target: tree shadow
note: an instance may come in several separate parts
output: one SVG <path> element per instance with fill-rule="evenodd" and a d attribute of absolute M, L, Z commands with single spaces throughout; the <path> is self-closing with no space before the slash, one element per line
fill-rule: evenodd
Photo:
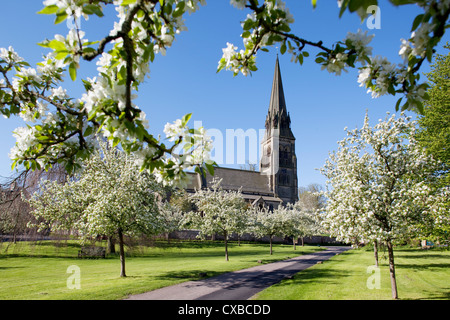
<path fill-rule="evenodd" d="M 415 255 L 406 255 L 400 254 L 402 255 L 398 255 L 397 254 L 398 258 L 413 259 L 439 259 L 450 260 L 450 255 L 448 256 L 440 254 L 433 254 Z"/>
<path fill-rule="evenodd" d="M 420 264 L 422 265 L 415 264 L 411 264 L 397 263 L 396 262 L 395 267 L 399 269 L 403 268 L 408 269 L 413 269 L 424 270 L 434 268 L 450 268 L 450 263 L 438 263 Z"/>
<path fill-rule="evenodd" d="M 244 287 L 258 289 L 264 289 L 280 282 L 285 279 L 294 279 L 291 281 L 304 282 L 313 282 L 320 278 L 334 279 L 334 283 L 339 278 L 349 276 L 349 272 L 344 271 L 324 270 L 321 269 L 317 270 L 308 267 L 314 266 L 317 262 L 313 260 L 304 260 L 299 263 L 285 264 L 281 261 L 273 262 L 274 266 L 279 262 L 279 266 L 271 270 L 266 268 L 265 265 L 260 265 L 246 269 L 230 272 L 219 272 L 208 270 L 193 270 L 173 271 L 165 273 L 156 277 L 161 280 L 174 279 L 199 280 L 189 285 L 193 287 L 200 286 L 215 288 L 235 289 L 240 287 Z"/>
<path fill-rule="evenodd" d="M 0 272 L 1 270 L 16 269 L 23 269 L 24 267 L 19 266 L 15 266 L 9 267 L 0 266 Z"/>
<path fill-rule="evenodd" d="M 284 286 L 289 286 L 293 285 L 295 286 L 302 285 L 306 285 L 312 283 L 316 283 L 320 278 L 320 281 L 329 284 L 336 284 L 341 283 L 340 279 L 352 276 L 351 275 L 351 272 L 342 270 L 320 269 L 315 268 L 311 269 L 307 269 L 300 272 L 296 274 L 293 278 L 286 282 L 282 282 L 277 285 L 281 287 Z"/>
<path fill-rule="evenodd" d="M 172 271 L 161 274 L 157 276 L 152 277 L 159 280 L 171 280 L 175 279 L 196 280 L 206 279 L 217 276 L 223 273 L 218 271 L 194 269 L 195 270 L 188 270 Z"/>

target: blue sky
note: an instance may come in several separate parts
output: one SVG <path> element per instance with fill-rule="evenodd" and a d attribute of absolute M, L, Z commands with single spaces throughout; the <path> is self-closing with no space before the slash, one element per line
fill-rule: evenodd
<path fill-rule="evenodd" d="M 218 129 L 225 135 L 226 129 L 263 129 L 268 108 L 277 49 L 273 47 L 269 53 L 260 52 L 257 57 L 258 71 L 247 77 L 241 76 L 233 77 L 231 72 L 216 73 L 217 64 L 228 41 L 242 48 L 240 21 L 244 20 L 248 12 L 236 9 L 229 4 L 229 0 L 209 0 L 207 5 L 195 13 L 186 17 L 186 24 L 189 30 L 180 34 L 165 56 L 158 55 L 151 67 L 150 77 L 141 87 L 136 102 L 147 114 L 151 133 L 164 135 L 162 130 L 165 124 L 192 112 L 191 126 L 196 121 L 202 121 L 203 127 Z M 350 70 L 339 77 L 320 70 L 320 66 L 314 62 L 316 50 L 311 48 L 303 66 L 291 63 L 289 55 L 279 56 L 287 107 L 292 119 L 291 127 L 296 139 L 296 146 L 299 186 L 317 183 L 324 185 L 326 180 L 316 169 L 322 167 L 330 151 L 337 149 L 336 142 L 344 137 L 344 127 L 361 127 L 367 109 L 373 123 L 386 116 L 387 111 L 394 113 L 397 97 L 385 96 L 374 100 L 357 82 L 357 70 Z M 3 1 L 2 8 L 0 47 L 13 46 L 18 53 L 33 65 L 41 60 L 42 54 L 47 52 L 36 44 L 57 34 L 67 34 L 66 23 L 54 26 L 53 17 L 35 14 L 42 8 L 42 2 L 35 0 L 16 1 Z M 303 38 L 313 41 L 322 40 L 327 47 L 344 38 L 348 31 L 368 30 L 365 23 L 361 24 L 358 15 L 346 13 L 339 20 L 336 0 L 319 1 L 315 11 L 309 0 L 286 0 L 287 5 L 296 20 L 291 31 Z M 398 53 L 401 38 L 409 38 L 411 25 L 415 16 L 420 13 L 420 8 L 411 5 L 398 8 L 391 6 L 388 1 L 380 0 L 381 18 L 381 28 L 368 31 L 375 36 L 372 42 L 373 53 L 388 57 L 390 61 L 401 63 Z M 11 172 L 8 154 L 15 141 L 11 134 L 15 127 L 25 125 L 20 118 L 6 119 L 2 117 L 0 121 L 1 138 L 0 145 L 0 176 L 9 176 Z M 106 35 L 113 24 L 115 12 L 102 19 L 92 18 L 88 21 L 82 21 L 82 27 L 86 32 L 85 38 L 96 40 Z M 65 83 L 71 97 L 81 97 L 80 81 L 73 83 L 68 76 Z M 83 65 L 78 79 L 95 75 L 95 63 Z M 448 34 L 439 45 L 438 52 L 442 52 L 442 45 L 449 40 Z M 426 62 L 420 72 L 428 72 L 430 67 Z M 240 167 L 236 164 L 223 166 Z"/>

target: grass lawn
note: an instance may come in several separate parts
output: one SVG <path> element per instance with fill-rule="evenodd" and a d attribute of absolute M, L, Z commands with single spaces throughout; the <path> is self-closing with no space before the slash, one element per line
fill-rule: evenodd
<path fill-rule="evenodd" d="M 265 244 L 229 244 L 229 255 L 230 261 L 226 262 L 223 242 L 173 242 L 169 245 L 165 242 L 157 242 L 152 247 L 138 247 L 129 251 L 126 260 L 126 278 L 120 278 L 120 264 L 118 256 L 112 255 L 104 259 L 78 259 L 77 254 L 80 247 L 78 243 L 69 241 L 54 242 L 42 241 L 40 242 L 20 242 L 7 248 L 7 243 L 0 243 L 0 300 L 40 299 L 65 300 L 71 299 L 86 300 L 106 299 L 110 300 L 123 298 L 131 294 L 141 293 L 185 281 L 200 279 L 200 273 L 206 273 L 208 277 L 227 272 L 255 266 L 258 260 L 268 263 L 323 249 L 311 246 L 299 247 L 294 251 L 291 245 L 275 245 L 273 255 L 269 255 L 269 246 Z M 66 280 L 74 274 L 67 272 L 68 267 L 73 265 L 80 267 L 81 289 L 68 289 Z"/>
<path fill-rule="evenodd" d="M 259 293 L 252 299 L 270 300 L 392 300 L 387 252 L 383 255 L 380 251 L 380 288 L 369 289 L 367 285 L 368 279 L 375 273 L 367 273 L 367 267 L 375 265 L 372 248 L 363 248 L 348 251 L 329 260 L 298 273 L 294 278 L 283 281 Z M 450 299 L 450 251 L 442 251 L 437 249 L 425 250 L 401 247 L 394 250 L 394 255 L 398 293 L 399 299 L 410 300 L 426 299 L 427 300 L 442 299 L 446 300 Z"/>

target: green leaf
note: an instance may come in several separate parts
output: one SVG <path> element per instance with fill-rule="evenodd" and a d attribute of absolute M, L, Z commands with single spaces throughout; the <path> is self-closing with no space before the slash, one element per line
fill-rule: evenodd
<path fill-rule="evenodd" d="M 45 141 L 50 140 L 50 137 L 44 135 L 42 136 L 37 137 L 38 140 L 41 141 Z"/>
<path fill-rule="evenodd" d="M 422 102 L 423 101 L 415 101 L 416 103 L 417 110 L 420 115 L 423 115 L 424 113 L 424 106 Z"/>
<path fill-rule="evenodd" d="M 55 51 L 67 51 L 65 44 L 58 40 L 54 39 L 49 42 L 48 43 L 46 46 L 54 50 Z"/>
<path fill-rule="evenodd" d="M 312 0 L 312 4 L 314 9 L 315 9 L 317 4 L 317 0 Z"/>
<path fill-rule="evenodd" d="M 123 0 L 122 2 L 122 6 L 131 5 L 129 4 L 133 4 L 137 1 L 135 0 Z"/>
<path fill-rule="evenodd" d="M 58 24 L 62 22 L 67 19 L 68 16 L 66 12 L 64 11 L 56 14 L 56 18 L 54 22 L 54 24 Z"/>
<path fill-rule="evenodd" d="M 11 170 L 14 170 L 17 164 L 17 160 L 16 160 L 12 163 L 11 168 Z"/>
<path fill-rule="evenodd" d="M 214 176 L 214 169 L 213 165 L 206 163 L 204 164 L 206 168 L 211 176 Z"/>
<path fill-rule="evenodd" d="M 93 127 L 89 127 L 91 126 L 87 127 L 84 133 L 85 138 L 86 137 L 92 134 L 93 132 Z"/>
<path fill-rule="evenodd" d="M 254 23 L 254 21 L 250 19 L 247 19 L 244 24 L 243 29 L 244 30 L 246 31 L 251 29 L 253 27 Z"/>
<path fill-rule="evenodd" d="M 396 112 L 400 111 L 399 110 L 399 107 L 403 98 L 400 98 L 397 102 L 395 108 Z"/>
<path fill-rule="evenodd" d="M 181 16 L 182 16 L 185 11 L 185 2 L 179 2 L 172 16 L 175 18 Z"/>
<path fill-rule="evenodd" d="M 346 10 L 350 0 L 344 0 L 341 4 L 341 6 L 339 14 L 339 18 L 341 18 L 343 14 Z"/>
<path fill-rule="evenodd" d="M 184 127 L 191 118 L 192 116 L 192 113 L 188 113 L 190 114 L 185 114 L 187 115 L 183 116 L 182 120 L 182 124 Z"/>
<path fill-rule="evenodd" d="M 250 31 L 246 30 L 248 31 L 243 32 L 241 36 L 242 38 L 246 38 L 250 37 L 251 34 Z"/>
<path fill-rule="evenodd" d="M 63 51 L 57 51 L 57 53 L 55 57 L 55 59 L 60 60 L 65 59 L 67 56 L 69 52 L 70 51 L 65 50 Z"/>
<path fill-rule="evenodd" d="M 283 55 L 284 55 L 287 49 L 286 43 L 284 42 L 281 47 L 280 49 L 280 53 Z"/>
<path fill-rule="evenodd" d="M 87 14 L 95 14 L 99 17 L 103 17 L 103 13 L 101 7 L 97 5 L 93 4 L 88 4 L 83 7 L 83 12 Z"/>
<path fill-rule="evenodd" d="M 77 75 L 76 67 L 77 69 L 75 62 L 72 62 L 71 64 L 70 62 L 69 69 L 70 76 L 73 82 L 74 80 L 75 82 Z"/>
<path fill-rule="evenodd" d="M 419 14 L 414 20 L 412 25 L 411 32 L 412 32 L 417 29 L 417 28 L 423 20 L 424 14 Z"/>
<path fill-rule="evenodd" d="M 59 7 L 56 5 L 49 5 L 51 6 L 47 6 L 40 11 L 36 13 L 40 14 L 54 14 L 58 11 Z"/>

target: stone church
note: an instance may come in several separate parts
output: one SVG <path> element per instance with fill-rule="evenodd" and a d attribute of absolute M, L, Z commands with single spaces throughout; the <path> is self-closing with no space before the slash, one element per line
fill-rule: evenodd
<path fill-rule="evenodd" d="M 287 111 L 278 57 L 277 56 L 267 117 L 265 123 L 265 134 L 261 144 L 261 155 L 259 171 L 252 171 L 221 167 L 215 168 L 214 177 L 222 180 L 221 187 L 227 190 L 236 190 L 241 188 L 244 199 L 254 206 L 264 206 L 270 208 L 276 208 L 281 204 L 293 203 L 298 200 L 297 158 L 295 152 L 295 138 L 291 129 L 290 115 Z M 198 174 L 191 173 L 194 177 L 187 188 L 187 192 L 193 192 L 197 189 L 208 187 L 214 178 L 208 174 L 203 178 Z"/>

